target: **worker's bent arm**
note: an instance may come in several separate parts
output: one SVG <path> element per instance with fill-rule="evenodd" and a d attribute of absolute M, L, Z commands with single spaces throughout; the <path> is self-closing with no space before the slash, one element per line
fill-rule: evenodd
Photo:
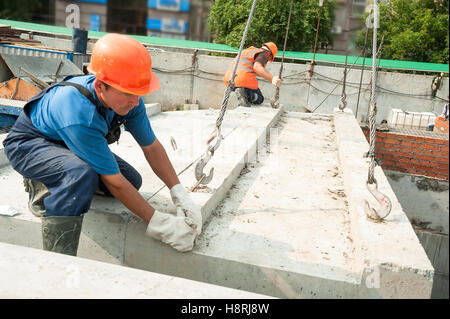
<path fill-rule="evenodd" d="M 115 175 L 100 175 L 101 179 L 112 195 L 122 202 L 125 206 L 148 223 L 153 215 L 155 209 L 143 198 L 132 184 L 120 173 Z"/>
<path fill-rule="evenodd" d="M 270 82 L 272 81 L 273 75 L 268 72 L 260 62 L 255 62 L 253 67 L 256 74 L 261 77 L 265 79 Z"/>
<path fill-rule="evenodd" d="M 148 146 L 142 147 L 145 157 L 147 161 L 156 175 L 164 182 L 166 186 L 170 189 L 175 185 L 180 183 L 180 182 L 172 165 L 164 148 L 157 138 L 152 144 Z"/>

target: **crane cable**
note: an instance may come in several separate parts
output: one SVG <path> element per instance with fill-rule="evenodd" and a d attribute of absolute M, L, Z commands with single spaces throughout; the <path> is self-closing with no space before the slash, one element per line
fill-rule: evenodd
<path fill-rule="evenodd" d="M 291 0 L 288 20 L 285 37 L 284 44 L 282 59 L 280 68 L 279 73 L 279 77 L 281 80 L 282 75 L 284 59 L 286 49 L 288 34 L 290 25 L 291 15 L 293 7 L 293 0 Z M 271 100 L 270 105 L 271 103 L 272 108 L 278 108 L 279 106 L 279 102 L 278 104 L 279 98 L 280 87 L 276 87 L 275 97 Z"/>
<path fill-rule="evenodd" d="M 218 148 L 223 137 L 221 134 L 221 127 L 228 103 L 229 98 L 231 93 L 234 89 L 234 80 L 241 55 L 249 29 L 250 25 L 256 6 L 257 0 L 254 0 L 251 8 L 240 46 L 239 51 L 237 55 L 232 74 L 226 88 L 223 99 L 219 115 L 216 121 L 216 126 L 213 132 L 207 142 L 207 148 L 204 154 L 198 161 L 195 168 L 195 176 L 199 184 L 207 185 L 212 180 L 214 168 L 211 168 L 208 177 L 203 171 L 204 168 Z M 211 144 L 213 140 L 215 140 L 214 144 Z"/>
<path fill-rule="evenodd" d="M 309 75 L 309 84 L 307 98 L 307 103 L 309 106 L 309 99 L 311 86 L 311 82 L 310 81 L 312 77 L 313 73 L 317 45 L 319 29 L 320 25 L 321 13 L 322 12 L 323 0 L 319 0 L 319 4 L 318 21 L 316 29 L 316 34 L 314 48 L 313 59 L 310 66 Z"/>
<path fill-rule="evenodd" d="M 376 131 L 375 122 L 377 110 L 376 107 L 376 68 L 377 52 L 376 48 L 377 44 L 377 30 L 379 22 L 378 11 L 378 1 L 374 0 L 374 7 L 373 42 L 372 50 L 373 52 L 372 61 L 372 80 L 371 87 L 372 85 L 370 104 L 369 126 L 370 132 L 369 151 L 367 155 L 370 159 L 368 174 L 366 185 L 369 191 L 375 198 L 378 202 L 381 208 L 378 212 L 369 206 L 368 200 L 364 200 L 364 209 L 367 217 L 373 221 L 380 222 L 390 214 L 392 206 L 390 199 L 384 194 L 379 191 L 377 181 L 374 176 L 374 171 L 376 163 L 375 153 L 376 137 Z"/>

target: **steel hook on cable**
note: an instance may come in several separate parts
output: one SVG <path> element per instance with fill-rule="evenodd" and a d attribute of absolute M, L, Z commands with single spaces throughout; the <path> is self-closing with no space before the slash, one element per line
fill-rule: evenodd
<path fill-rule="evenodd" d="M 373 185 L 368 182 L 366 184 L 369 191 L 376 199 L 380 206 L 379 210 L 376 210 L 370 206 L 367 200 L 364 201 L 364 210 L 367 217 L 373 220 L 380 222 L 390 214 L 392 207 L 391 201 L 388 196 L 378 191 L 378 185 L 375 179 Z"/>
<path fill-rule="evenodd" d="M 206 185 L 212 180 L 213 176 L 214 168 L 210 169 L 209 175 L 205 175 L 203 172 L 204 168 L 212 157 L 219 146 L 222 139 L 223 139 L 220 128 L 216 127 L 215 131 L 213 133 L 207 142 L 207 148 L 205 152 L 202 156 L 198 161 L 195 168 L 195 174 L 197 181 L 201 184 Z M 213 145 L 214 138 L 216 140 Z"/>

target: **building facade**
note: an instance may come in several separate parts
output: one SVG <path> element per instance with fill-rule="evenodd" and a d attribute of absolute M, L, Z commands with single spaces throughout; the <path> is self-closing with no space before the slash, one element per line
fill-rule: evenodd
<path fill-rule="evenodd" d="M 55 0 L 55 25 L 81 28 L 87 30 L 112 32 L 173 38 L 202 41 L 211 41 L 207 27 L 207 18 L 213 0 L 130 0 L 126 2 L 119 0 Z"/>

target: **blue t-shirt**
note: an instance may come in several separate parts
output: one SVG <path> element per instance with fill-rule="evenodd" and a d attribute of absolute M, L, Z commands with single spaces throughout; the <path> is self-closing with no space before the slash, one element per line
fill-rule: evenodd
<path fill-rule="evenodd" d="M 64 142 L 71 151 L 91 166 L 97 173 L 105 175 L 112 175 L 120 173 L 118 165 L 113 154 L 109 148 L 105 137 L 116 112 L 103 106 L 99 101 L 94 89 L 93 83 L 95 79 L 93 75 L 70 78 L 66 81 L 80 84 L 88 89 L 93 95 L 98 106 L 104 110 L 105 118 L 99 113 L 91 102 L 74 87 L 70 86 L 57 86 L 51 89 L 42 97 L 31 104 L 30 117 L 32 122 L 40 131 L 51 139 Z M 147 146 L 153 143 L 156 138 L 150 124 L 142 98 L 139 98 L 139 105 L 130 110 L 125 117 L 125 127 L 133 136 L 140 146 Z"/>

